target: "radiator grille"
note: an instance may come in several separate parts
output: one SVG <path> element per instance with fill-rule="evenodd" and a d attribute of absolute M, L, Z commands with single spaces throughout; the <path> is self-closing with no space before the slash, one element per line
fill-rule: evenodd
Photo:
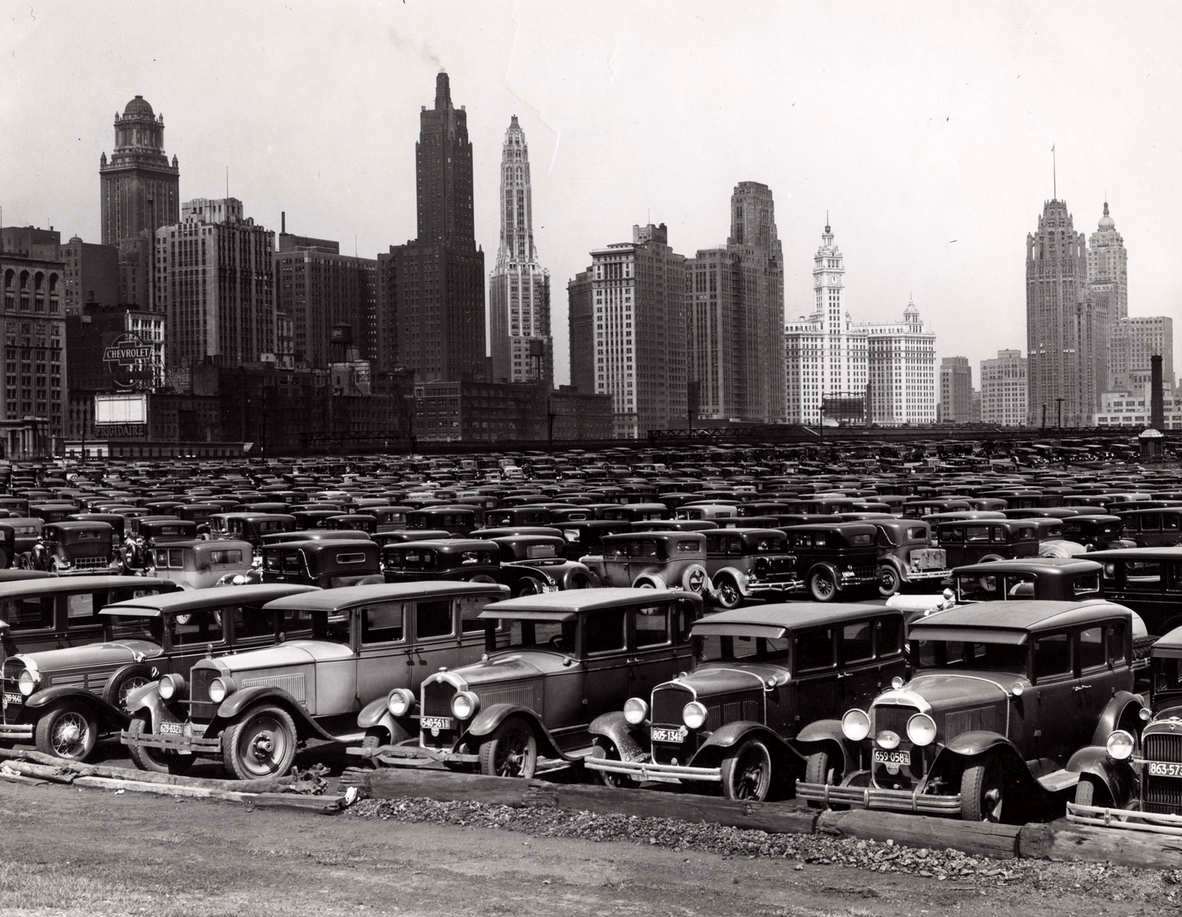
<path fill-rule="evenodd" d="M 206 721 L 212 719 L 218 706 L 209 700 L 209 685 L 218 675 L 217 671 L 206 667 L 200 668 L 194 666 L 191 670 L 190 686 L 190 715 L 193 720 Z"/>
<path fill-rule="evenodd" d="M 421 693 L 422 716 L 445 717 L 454 721 L 451 711 L 451 702 L 456 692 L 455 686 L 445 681 L 434 681 L 422 684 Z M 436 733 L 424 728 L 420 731 L 421 742 L 424 747 L 439 748 L 452 748 L 459 734 L 455 729 L 440 730 Z"/>
<path fill-rule="evenodd" d="M 876 735 L 884 730 L 890 730 L 899 735 L 902 742 L 907 743 L 906 725 L 909 719 L 918 712 L 914 707 L 887 705 L 872 707 L 872 735 Z"/>
<path fill-rule="evenodd" d="M 84 556 L 73 559 L 73 565 L 75 569 L 104 569 L 108 567 L 110 563 L 109 558 L 99 555 L 93 556 Z"/>
<path fill-rule="evenodd" d="M 1154 761 L 1182 763 L 1182 734 L 1177 735 L 1165 734 L 1150 734 L 1143 737 L 1145 759 Z M 1182 781 L 1174 780 L 1173 782 L 1182 788 Z"/>
<path fill-rule="evenodd" d="M 651 721 L 657 725 L 679 727 L 683 725 L 682 710 L 685 705 L 694 699 L 693 693 L 685 688 L 677 686 L 664 686 L 653 690 L 651 697 Z"/>
<path fill-rule="evenodd" d="M 1144 781 L 1143 802 L 1143 810 L 1150 813 L 1169 814 L 1182 814 L 1182 779 L 1166 777 L 1146 777 Z"/>

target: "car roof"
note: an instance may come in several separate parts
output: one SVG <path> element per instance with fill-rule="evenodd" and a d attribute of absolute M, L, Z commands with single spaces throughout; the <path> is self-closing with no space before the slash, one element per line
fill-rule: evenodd
<path fill-rule="evenodd" d="M 387 545 L 388 548 L 411 548 L 428 547 L 436 549 L 469 550 L 482 549 L 493 550 L 497 549 L 496 543 L 490 540 L 455 538 L 439 539 L 427 539 L 410 541 Z"/>
<path fill-rule="evenodd" d="M 662 602 L 671 602 L 688 597 L 698 598 L 691 593 L 668 590 L 643 590 L 626 587 L 594 587 L 516 597 L 490 604 L 480 614 L 480 618 L 497 618 L 503 616 L 537 617 L 544 620 L 569 620 L 579 613 L 640 605 L 650 605 Z"/>
<path fill-rule="evenodd" d="M 508 595 L 508 588 L 500 584 L 437 580 L 405 583 L 376 584 L 341 587 L 289 596 L 269 603 L 269 609 L 288 610 L 319 610 L 336 611 L 379 600 L 394 601 L 441 596 L 486 595 Z"/>
<path fill-rule="evenodd" d="M 1169 547 L 1120 548 L 1090 552 L 1078 556 L 1087 559 L 1104 560 L 1126 558 L 1136 560 L 1182 560 L 1182 546 Z"/>
<path fill-rule="evenodd" d="M 1039 572 L 1059 572 L 1066 574 L 1097 572 L 1102 569 L 1102 565 L 1094 561 L 1082 559 L 1078 556 L 1069 558 L 1035 557 L 1008 559 L 965 565 L 954 568 L 953 573 L 1004 573 L 1029 572 L 1031 567 L 1041 568 Z"/>
<path fill-rule="evenodd" d="M 1176 627 L 1157 639 L 1151 647 L 1151 655 L 1157 657 L 1182 658 L 1182 627 Z"/>
<path fill-rule="evenodd" d="M 951 640 L 999 638 L 999 642 L 1024 643 L 1029 634 L 1086 624 L 1120 615 L 1133 615 L 1129 609 L 1112 602 L 1093 599 L 1079 602 L 1042 600 L 988 601 L 956 606 L 915 621 L 910 626 L 910 636 L 920 639 L 942 639 Z"/>
<path fill-rule="evenodd" d="M 307 592 L 320 591 L 318 587 L 292 584 L 249 584 L 219 586 L 147 596 L 107 605 L 99 613 L 103 615 L 123 614 L 156 617 L 165 614 L 180 614 L 207 608 L 247 602 L 264 603 L 287 596 Z"/>
<path fill-rule="evenodd" d="M 92 590 L 104 590 L 121 587 L 164 586 L 168 588 L 175 586 L 171 581 L 158 578 L 118 575 L 72 575 L 72 576 L 41 578 L 0 583 L 0 600 L 32 593 L 45 594 L 65 593 Z"/>
<path fill-rule="evenodd" d="M 313 539 L 295 541 L 268 543 L 262 544 L 262 550 L 283 550 L 300 549 L 327 550 L 331 549 L 377 547 L 377 543 L 368 538 L 347 539 L 343 538 Z"/>
<path fill-rule="evenodd" d="M 902 616 L 902 612 L 882 605 L 866 603 L 840 603 L 792 602 L 745 607 L 711 614 L 696 621 L 693 626 L 694 633 L 701 636 L 733 634 L 748 636 L 781 637 L 787 631 L 832 624 L 841 624 L 874 616 Z"/>

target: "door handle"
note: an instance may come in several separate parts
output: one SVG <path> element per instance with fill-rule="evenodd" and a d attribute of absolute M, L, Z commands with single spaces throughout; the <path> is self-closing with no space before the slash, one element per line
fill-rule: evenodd
<path fill-rule="evenodd" d="M 1084 684 L 1072 687 L 1074 692 L 1078 692 L 1089 689 L 1093 686 L 1089 684 Z"/>

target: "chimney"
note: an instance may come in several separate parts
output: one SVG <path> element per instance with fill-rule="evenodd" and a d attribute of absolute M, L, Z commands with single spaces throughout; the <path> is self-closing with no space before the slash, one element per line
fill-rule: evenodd
<path fill-rule="evenodd" d="M 1151 358 L 1151 383 L 1150 426 L 1159 431 L 1164 430 L 1164 402 L 1162 356 L 1154 354 Z"/>
<path fill-rule="evenodd" d="M 286 215 L 285 211 L 281 211 L 281 233 L 286 234 Z"/>

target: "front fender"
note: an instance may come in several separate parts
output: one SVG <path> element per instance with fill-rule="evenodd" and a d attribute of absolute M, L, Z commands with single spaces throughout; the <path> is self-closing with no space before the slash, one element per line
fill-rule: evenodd
<path fill-rule="evenodd" d="M 82 706 L 92 714 L 101 723 L 108 723 L 124 726 L 128 723 L 130 718 L 126 712 L 92 693 L 81 688 L 72 686 L 56 686 L 33 693 L 25 702 L 25 708 L 39 717 L 52 708 L 67 704 Z"/>
<path fill-rule="evenodd" d="M 217 712 L 206 734 L 212 735 L 220 731 L 232 721 L 242 716 L 252 708 L 267 703 L 282 707 L 292 716 L 301 738 L 312 736 L 326 741 L 337 742 L 337 738 L 326 731 L 310 718 L 305 710 L 286 692 L 271 686 L 254 686 L 237 691 L 226 698 L 218 708 Z"/>
<path fill-rule="evenodd" d="M 559 749 L 535 711 L 525 706 L 513 704 L 495 704 L 479 711 L 465 732 L 464 737 L 472 737 L 480 739 L 490 735 L 510 717 L 519 716 L 528 721 L 539 739 L 539 752 L 546 750 L 563 758 L 566 758 Z"/>
<path fill-rule="evenodd" d="M 803 763 L 803 756 L 775 732 L 763 724 L 755 721 L 735 721 L 729 723 L 712 733 L 692 759 L 692 764 L 723 757 L 727 751 L 740 745 L 749 739 L 759 739 L 766 743 L 774 756 L 776 753 L 789 754 L 799 763 Z"/>
<path fill-rule="evenodd" d="M 1104 787 L 1112 804 L 1118 807 L 1124 807 L 1134 795 L 1136 778 L 1133 768 L 1126 762 L 1115 761 L 1108 755 L 1106 747 L 1093 745 L 1081 749 L 1074 753 L 1066 765 L 1066 770 L 1079 775 L 1081 780 L 1090 778 Z"/>
<path fill-rule="evenodd" d="M 858 769 L 861 759 L 859 746 L 846 738 L 842 732 L 840 720 L 828 719 L 813 722 L 801 729 L 790 744 L 799 755 L 806 756 L 827 748 L 840 754 L 843 762 L 843 773 L 848 774 Z"/>
<path fill-rule="evenodd" d="M 636 760 L 645 754 L 644 744 L 647 744 L 647 736 L 642 738 L 640 734 L 645 727 L 641 726 L 634 727 L 627 722 L 622 711 L 614 711 L 597 716 L 589 726 L 590 735 L 604 738 L 611 742 L 622 760 Z"/>
<path fill-rule="evenodd" d="M 1127 691 L 1118 691 L 1109 701 L 1101 714 L 1092 738 L 1091 745 L 1104 747 L 1110 734 L 1121 726 L 1122 720 L 1131 715 L 1133 720 L 1132 724 L 1135 734 L 1139 733 L 1142 723 L 1138 715 L 1140 710 L 1144 705 L 1140 697 Z"/>
<path fill-rule="evenodd" d="M 377 726 L 382 720 L 384 716 L 390 716 L 387 707 L 387 697 L 383 696 L 365 705 L 359 714 L 357 720 L 357 725 L 364 730 Z"/>
<path fill-rule="evenodd" d="M 1008 749 L 1013 749 L 1012 743 L 1004 736 L 996 732 L 985 730 L 975 730 L 959 734 L 947 743 L 940 753 L 940 757 L 946 754 L 950 754 L 962 757 L 976 757 L 1004 746 Z"/>

